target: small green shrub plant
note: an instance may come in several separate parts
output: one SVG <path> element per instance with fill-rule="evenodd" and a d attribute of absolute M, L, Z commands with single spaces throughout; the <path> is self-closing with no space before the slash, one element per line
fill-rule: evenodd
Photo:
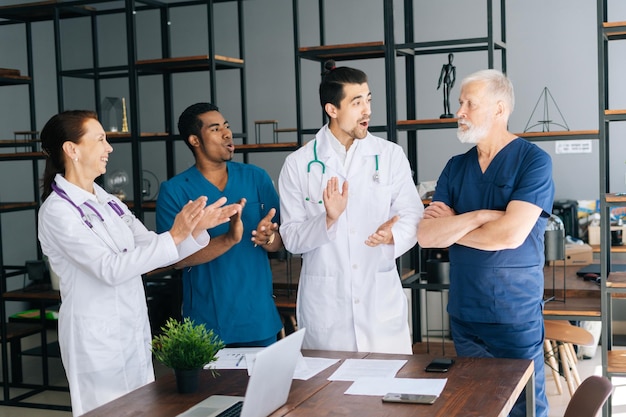
<path fill-rule="evenodd" d="M 204 324 L 196 324 L 188 317 L 180 321 L 170 318 L 161 329 L 163 333 L 153 337 L 151 348 L 155 358 L 172 369 L 179 370 L 201 369 L 205 365 L 215 361 L 217 352 L 225 346 L 223 341 L 212 330 L 207 330 Z M 216 372 L 212 369 L 214 376 Z"/>

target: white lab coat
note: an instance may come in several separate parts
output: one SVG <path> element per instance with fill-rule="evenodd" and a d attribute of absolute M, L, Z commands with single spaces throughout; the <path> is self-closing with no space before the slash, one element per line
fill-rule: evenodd
<path fill-rule="evenodd" d="M 423 206 L 412 179 L 408 161 L 401 147 L 396 144 L 369 134 L 358 142 L 348 173 L 330 143 L 334 138 L 326 125 L 317 134 L 315 139 L 287 157 L 279 177 L 279 190 L 281 205 L 281 236 L 287 251 L 302 255 L 303 261 L 298 290 L 297 313 L 298 326 L 308 328 L 303 347 L 309 349 L 344 350 L 411 354 L 412 350 L 408 322 L 407 300 L 402 288 L 395 259 L 416 245 L 417 225 L 423 214 Z M 349 185 L 349 198 L 346 210 L 329 230 L 326 226 L 324 205 L 319 203 L 322 199 L 322 189 L 333 175 L 339 178 L 340 188 L 345 180 Z M 393 226 L 394 244 L 371 248 L 364 243 L 369 235 L 375 232 L 379 226 L 397 214 L 401 219 Z M 321 165 L 317 163 L 309 164 L 314 158 L 314 145 L 316 141 L 318 159 L 325 163 L 325 174 L 321 173 Z M 376 155 L 378 155 L 378 182 L 373 178 L 376 171 Z"/>
<path fill-rule="evenodd" d="M 150 348 L 151 334 L 141 274 L 173 263 L 208 245 L 209 235 L 204 233 L 196 240 L 190 237 L 177 247 L 169 233 L 157 234 L 147 230 L 143 224 L 132 215 L 124 204 L 95 184 L 96 195 L 84 191 L 57 175 L 55 182 L 87 216 L 94 229 L 90 229 L 82 219 L 77 209 L 54 192 L 43 203 L 39 213 L 39 238 L 44 255 L 48 256 L 51 268 L 60 276 L 61 307 L 59 313 L 59 340 L 63 363 L 69 383 L 73 416 L 78 416 L 154 380 Z M 106 202 L 114 200 L 125 212 L 121 218 Z M 104 223 L 85 205 L 86 200 L 104 217 Z"/>

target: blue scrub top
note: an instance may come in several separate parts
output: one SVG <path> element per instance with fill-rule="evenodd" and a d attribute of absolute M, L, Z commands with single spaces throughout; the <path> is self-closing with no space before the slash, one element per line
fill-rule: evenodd
<path fill-rule="evenodd" d="M 465 321 L 497 323 L 517 323 L 541 319 L 544 287 L 544 234 L 548 215 L 552 210 L 554 195 L 554 186 L 552 178 L 552 163 L 549 155 L 534 144 L 518 137 L 501 150 L 494 158 L 485 172 L 480 171 L 476 146 L 461 155 L 457 155 L 449 160 L 438 181 L 433 201 L 442 201 L 460 214 L 481 209 L 505 210 L 509 202 L 516 200 L 532 203 L 544 210 L 522 245 L 514 250 L 484 251 L 456 244 L 450 247 L 450 297 L 448 305 L 449 314 Z"/>
<path fill-rule="evenodd" d="M 269 175 L 259 167 L 235 162 L 227 162 L 228 181 L 224 191 L 220 191 L 201 174 L 195 166 L 190 168 L 162 184 L 158 197 L 156 219 L 158 232 L 171 229 L 175 216 L 188 201 L 206 195 L 210 204 L 223 196 L 227 197 L 227 204 L 235 203 L 244 197 L 247 201 L 242 214 L 244 229 L 242 240 L 229 250 L 212 261 L 183 270 L 183 316 L 192 318 L 196 323 L 204 323 L 208 329 L 213 329 L 226 344 L 264 340 L 276 335 L 282 326 L 273 298 L 272 274 L 267 253 L 261 246 L 254 247 L 251 232 L 255 230 L 260 220 L 274 207 L 277 211 L 273 221 L 279 222 L 279 198 Z M 208 230 L 212 239 L 228 232 L 229 222 Z"/>

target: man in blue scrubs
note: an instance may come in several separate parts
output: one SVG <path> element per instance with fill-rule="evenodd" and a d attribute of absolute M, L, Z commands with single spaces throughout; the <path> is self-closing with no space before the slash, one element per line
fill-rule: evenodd
<path fill-rule="evenodd" d="M 158 230 L 170 230 L 176 213 L 188 202 L 202 195 L 209 196 L 209 201 L 224 196 L 231 202 L 241 202 L 243 209 L 227 223 L 209 230 L 211 237 L 208 246 L 175 265 L 183 270 L 183 317 L 188 317 L 214 331 L 229 346 L 266 346 L 274 342 L 282 326 L 273 298 L 272 274 L 267 253 L 279 250 L 282 246 L 282 240 L 278 231 L 279 198 L 271 179 L 265 171 L 255 166 L 232 161 L 234 150 L 232 131 L 217 107 L 209 103 L 197 103 L 187 108 L 180 116 L 178 125 L 181 136 L 194 155 L 196 164 L 161 185 L 157 203 L 156 221 Z"/>
<path fill-rule="evenodd" d="M 450 264 L 450 289 L 448 309 L 456 352 L 460 356 L 534 359 L 536 383 L 536 416 L 548 416 L 546 399 L 543 350 L 544 232 L 554 198 L 551 158 L 535 145 L 510 133 L 506 127 L 514 105 L 513 87 L 507 77 L 497 70 L 484 70 L 471 75 L 462 81 L 459 103 L 457 135 L 461 142 L 475 144 L 467 153 L 450 158 L 438 181 L 432 203 L 425 210 L 423 219 L 418 228 L 418 243 L 425 248 L 449 248 Z M 525 416 L 525 398 L 522 394 L 511 412 L 511 416 Z"/>

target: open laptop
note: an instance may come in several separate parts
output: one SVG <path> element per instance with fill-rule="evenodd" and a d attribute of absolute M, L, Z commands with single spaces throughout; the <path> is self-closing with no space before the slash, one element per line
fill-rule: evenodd
<path fill-rule="evenodd" d="M 295 369 L 300 356 L 300 352 L 305 332 L 304 328 L 278 341 L 257 353 L 253 368 L 246 390 L 245 397 L 216 395 L 210 396 L 177 417 L 215 417 L 222 416 L 259 417 L 266 417 L 274 411 L 286 403 L 289 393 Z M 231 406 L 234 414 L 230 414 Z"/>

